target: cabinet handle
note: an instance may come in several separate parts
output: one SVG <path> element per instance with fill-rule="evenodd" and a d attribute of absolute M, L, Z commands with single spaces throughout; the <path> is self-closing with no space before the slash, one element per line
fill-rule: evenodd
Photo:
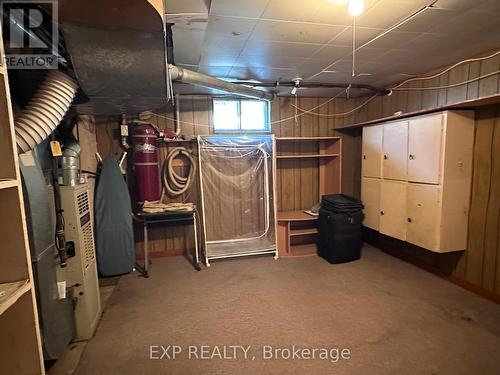
<path fill-rule="evenodd" d="M 411 160 L 415 159 L 415 156 L 413 154 L 409 154 L 409 159 Z"/>
<path fill-rule="evenodd" d="M 407 220 L 410 224 L 412 221 L 412 219 L 411 218 L 407 218 Z"/>
<path fill-rule="evenodd" d="M 363 155 L 363 159 L 365 160 L 366 159 L 366 155 Z"/>
<path fill-rule="evenodd" d="M 384 211 L 380 211 L 380 215 L 384 215 Z"/>
<path fill-rule="evenodd" d="M 385 153 L 383 157 L 386 161 L 388 158 L 388 157 Z"/>

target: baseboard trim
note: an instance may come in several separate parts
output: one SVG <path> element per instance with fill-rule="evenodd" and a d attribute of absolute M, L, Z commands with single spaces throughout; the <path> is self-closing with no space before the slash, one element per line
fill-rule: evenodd
<path fill-rule="evenodd" d="M 473 293 L 500 305 L 500 295 L 471 283 L 470 282 L 452 275 L 444 278 L 446 279 L 454 284 L 463 288 Z"/>
<path fill-rule="evenodd" d="M 363 228 L 363 238 L 365 242 L 379 249 L 384 252 L 397 258 L 412 264 L 471 292 L 500 305 L 500 295 L 452 274 L 453 269 L 461 254 L 459 253 L 438 254 L 408 243 L 381 234 L 368 228 Z M 425 257 L 437 259 L 439 257 L 442 259 L 446 257 L 447 261 L 442 264 L 448 264 L 447 269 L 441 269 L 422 260 Z"/>

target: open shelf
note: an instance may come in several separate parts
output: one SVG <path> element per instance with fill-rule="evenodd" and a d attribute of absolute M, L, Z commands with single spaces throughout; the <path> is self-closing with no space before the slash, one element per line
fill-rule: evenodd
<path fill-rule="evenodd" d="M 30 290 L 31 286 L 29 280 L 22 280 L 20 281 L 0 284 L 0 316 L 10 307 L 25 293 Z"/>
<path fill-rule="evenodd" d="M 275 158 L 280 159 L 288 159 L 307 158 L 322 158 L 326 157 L 328 158 L 337 157 L 340 155 L 338 154 L 303 154 L 299 155 L 279 155 Z"/>
<path fill-rule="evenodd" d="M 9 179 L 0 179 L 0 189 L 5 189 L 15 187 L 19 186 L 17 180 Z"/>
<path fill-rule="evenodd" d="M 341 139 L 340 137 L 332 137 L 325 136 L 321 137 L 280 137 L 276 138 L 276 141 L 280 142 L 281 141 L 333 141 Z"/>
<path fill-rule="evenodd" d="M 277 138 L 277 159 L 298 159 L 321 158 L 326 158 L 330 159 L 339 157 L 341 152 L 341 137 L 283 137 L 281 138 Z"/>
<path fill-rule="evenodd" d="M 313 216 L 299 210 L 300 211 L 279 211 L 277 217 L 278 221 L 302 221 L 317 220 L 318 218 L 317 216 Z"/>
<path fill-rule="evenodd" d="M 289 257 L 306 256 L 312 256 L 317 254 L 317 247 L 315 241 L 314 243 L 310 243 L 293 245 L 290 246 L 290 252 Z"/>
<path fill-rule="evenodd" d="M 318 217 L 310 215 L 302 211 L 279 211 L 277 216 L 278 222 L 277 232 L 278 234 L 278 244 L 279 256 L 289 257 L 298 256 L 312 255 L 316 254 L 316 246 L 315 242 L 318 231 L 316 224 Z"/>
<path fill-rule="evenodd" d="M 288 196 L 280 197 L 277 218 L 277 243 L 279 256 L 300 256 L 316 254 L 316 243 L 318 231 L 317 225 L 318 217 L 310 215 L 301 210 L 287 211 L 290 207 L 307 209 L 320 200 L 323 195 L 341 193 L 341 187 L 342 137 L 321 137 L 307 136 L 305 137 L 284 137 L 276 138 L 277 153 L 276 154 L 278 179 L 283 187 L 293 186 L 293 189 L 286 189 Z M 292 194 L 298 195 L 301 199 L 295 199 Z M 303 194 L 307 199 L 302 199 Z M 317 180 L 312 182 L 311 178 Z"/>
<path fill-rule="evenodd" d="M 316 228 L 305 228 L 303 229 L 291 229 L 290 232 L 290 236 L 301 236 L 314 235 L 318 233 L 318 229 Z"/>

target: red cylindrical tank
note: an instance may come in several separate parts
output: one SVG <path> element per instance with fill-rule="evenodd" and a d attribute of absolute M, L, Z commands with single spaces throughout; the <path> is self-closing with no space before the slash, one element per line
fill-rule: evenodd
<path fill-rule="evenodd" d="M 160 199 L 159 167 L 156 140 L 159 135 L 158 131 L 150 124 L 145 123 L 137 124 L 133 127 L 132 135 L 134 154 L 134 165 L 136 180 L 136 196 L 138 204 L 142 204 L 146 201 L 155 201 Z"/>

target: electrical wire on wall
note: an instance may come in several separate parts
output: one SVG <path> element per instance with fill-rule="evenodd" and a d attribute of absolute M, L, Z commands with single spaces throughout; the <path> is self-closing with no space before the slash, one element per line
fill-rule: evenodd
<path fill-rule="evenodd" d="M 429 87 L 409 87 L 403 88 L 402 86 L 410 82 L 430 80 L 441 76 L 453 69 L 463 64 L 468 63 L 486 60 L 500 55 L 500 50 L 489 55 L 481 57 L 467 59 L 456 63 L 440 72 L 430 76 L 416 77 L 409 78 L 398 84 L 390 88 L 391 91 L 419 91 L 444 89 L 456 87 L 478 81 L 500 73 L 499 70 L 464 81 L 452 84 Z M 351 115 L 364 107 L 379 95 L 373 95 L 356 107 L 346 112 L 329 114 L 321 114 L 314 111 L 328 104 L 342 95 L 347 92 L 347 88 L 332 97 L 327 99 L 322 103 L 314 107 L 307 109 L 301 108 L 295 104 L 290 103 L 290 105 L 301 113 L 282 119 L 271 121 L 272 125 L 296 119 L 304 115 L 309 114 L 313 116 L 328 118 L 343 117 Z M 210 129 L 210 124 L 195 123 L 178 119 L 179 123 L 194 126 Z M 174 118 L 155 113 L 151 113 L 152 115 L 172 121 L 174 121 Z"/>
<path fill-rule="evenodd" d="M 482 57 L 474 58 L 463 60 L 447 68 L 440 72 L 430 76 L 418 77 L 410 78 L 390 88 L 391 91 L 415 91 L 436 90 L 456 87 L 481 80 L 500 73 L 500 70 L 495 71 L 487 74 L 470 79 L 465 81 L 452 84 L 429 87 L 410 87 L 402 88 L 401 86 L 411 82 L 434 79 L 443 75 L 455 68 L 466 63 L 469 63 L 479 61 L 483 61 L 500 55 L 500 51 L 497 51 L 489 55 Z M 361 109 L 378 96 L 379 95 L 373 95 L 357 107 L 349 111 L 343 113 L 327 114 L 323 114 L 312 112 L 317 108 L 327 103 L 326 102 L 316 107 L 310 109 L 296 108 L 302 113 L 300 114 L 308 113 L 315 116 L 328 118 L 337 117 L 343 117 L 348 116 Z"/>
<path fill-rule="evenodd" d="M 407 83 L 415 81 L 424 80 L 430 80 L 438 77 L 463 64 L 468 63 L 486 60 L 495 57 L 500 54 L 500 50 L 489 55 L 481 57 L 463 60 L 450 66 L 444 70 L 436 74 L 430 76 L 410 78 L 389 89 L 392 90 L 396 90 Z M 477 77 L 472 80 L 463 82 L 456 85 L 465 84 L 481 79 L 486 78 L 486 76 L 493 75 L 499 72 L 497 71 L 488 75 Z M 437 87 L 440 89 L 445 87 Z"/>

